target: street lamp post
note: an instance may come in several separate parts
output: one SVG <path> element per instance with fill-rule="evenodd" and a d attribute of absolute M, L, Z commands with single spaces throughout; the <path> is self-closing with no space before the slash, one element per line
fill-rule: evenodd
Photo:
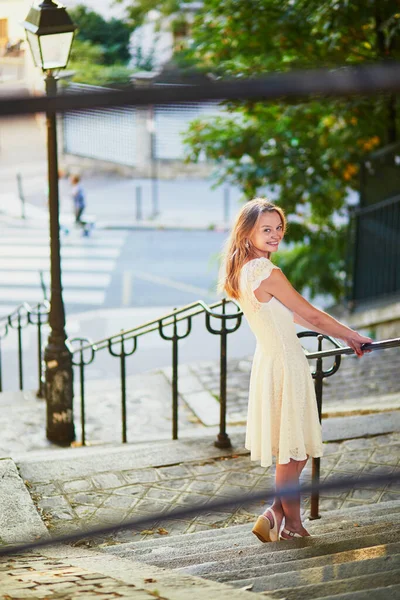
<path fill-rule="evenodd" d="M 75 432 L 73 416 L 73 378 L 72 355 L 67 343 L 67 335 L 65 331 L 65 312 L 62 294 L 59 215 L 58 163 L 57 146 L 56 113 L 49 110 L 46 114 L 47 128 L 48 173 L 50 238 L 50 264 L 51 286 L 49 321 L 50 332 L 44 354 L 46 385 L 47 419 L 46 433 L 49 440 L 60 445 L 69 445 L 75 438 Z M 57 92 L 57 72 L 67 66 L 76 27 L 72 22 L 65 8 L 52 0 L 43 0 L 40 5 L 31 8 L 23 24 L 35 64 L 42 69 L 45 74 L 46 95 L 55 96 Z"/>

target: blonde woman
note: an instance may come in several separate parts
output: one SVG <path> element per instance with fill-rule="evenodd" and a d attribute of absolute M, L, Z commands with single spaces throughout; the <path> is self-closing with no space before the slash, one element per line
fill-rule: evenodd
<path fill-rule="evenodd" d="M 246 203 L 238 215 L 225 250 L 220 287 L 230 297 L 238 301 L 257 340 L 250 382 L 248 416 L 245 447 L 251 452 L 251 460 L 260 460 L 262 466 L 269 467 L 276 458 L 275 482 L 277 494 L 273 503 L 257 520 L 252 532 L 263 542 L 309 536 L 301 521 L 300 510 L 300 496 L 279 499 L 279 490 L 282 486 L 297 484 L 301 473 L 309 457 L 320 457 L 323 453 L 321 430 L 317 410 L 314 388 L 308 362 L 296 334 L 295 323 L 312 330 L 339 338 L 360 356 L 364 353 L 362 345 L 371 342 L 370 338 L 361 335 L 312 305 L 295 290 L 280 269 L 273 264 L 270 257 L 278 250 L 286 229 L 285 215 L 281 208 L 262 198 L 257 198 Z"/>

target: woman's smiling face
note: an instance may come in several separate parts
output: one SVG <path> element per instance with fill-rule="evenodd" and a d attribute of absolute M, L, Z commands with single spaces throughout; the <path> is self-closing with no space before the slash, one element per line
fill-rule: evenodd
<path fill-rule="evenodd" d="M 255 227 L 250 239 L 256 251 L 265 254 L 276 252 L 284 235 L 283 229 L 283 225 L 280 214 L 276 211 L 262 213 Z"/>

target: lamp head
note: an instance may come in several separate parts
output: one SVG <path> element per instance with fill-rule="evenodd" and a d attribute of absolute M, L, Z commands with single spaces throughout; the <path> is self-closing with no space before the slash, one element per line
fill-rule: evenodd
<path fill-rule="evenodd" d="M 35 65 L 39 67 L 44 71 L 54 70 L 58 70 L 66 67 L 69 59 L 76 26 L 72 21 L 67 12 L 65 7 L 51 0 L 43 0 L 38 6 L 32 6 L 23 24 L 26 31 L 28 41 L 32 54 Z"/>

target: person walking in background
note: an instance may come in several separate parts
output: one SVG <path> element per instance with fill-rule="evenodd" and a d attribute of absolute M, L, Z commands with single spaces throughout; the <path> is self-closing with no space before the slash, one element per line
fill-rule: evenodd
<path fill-rule="evenodd" d="M 300 512 L 300 494 L 290 498 L 279 497 L 279 489 L 289 485 L 298 485 L 300 475 L 310 457 L 320 457 L 323 453 L 322 434 L 318 414 L 314 388 L 308 362 L 296 333 L 295 323 L 315 331 L 340 338 L 360 357 L 364 354 L 363 344 L 372 342 L 371 338 L 363 336 L 312 305 L 295 290 L 281 271 L 271 260 L 271 256 L 277 251 L 286 231 L 286 219 L 282 209 L 263 198 L 257 198 L 246 203 L 238 215 L 224 252 L 219 289 L 238 301 L 257 341 L 251 373 L 245 447 L 251 452 L 251 460 L 260 460 L 263 467 L 269 467 L 276 458 L 276 496 L 274 502 L 257 520 L 252 531 L 262 542 L 285 540 L 310 535 L 302 524 Z"/>
<path fill-rule="evenodd" d="M 84 190 L 81 183 L 80 176 L 76 175 L 72 175 L 70 180 L 72 187 L 72 195 L 74 207 L 75 220 L 76 224 L 83 225 L 82 215 L 86 207 Z"/>

